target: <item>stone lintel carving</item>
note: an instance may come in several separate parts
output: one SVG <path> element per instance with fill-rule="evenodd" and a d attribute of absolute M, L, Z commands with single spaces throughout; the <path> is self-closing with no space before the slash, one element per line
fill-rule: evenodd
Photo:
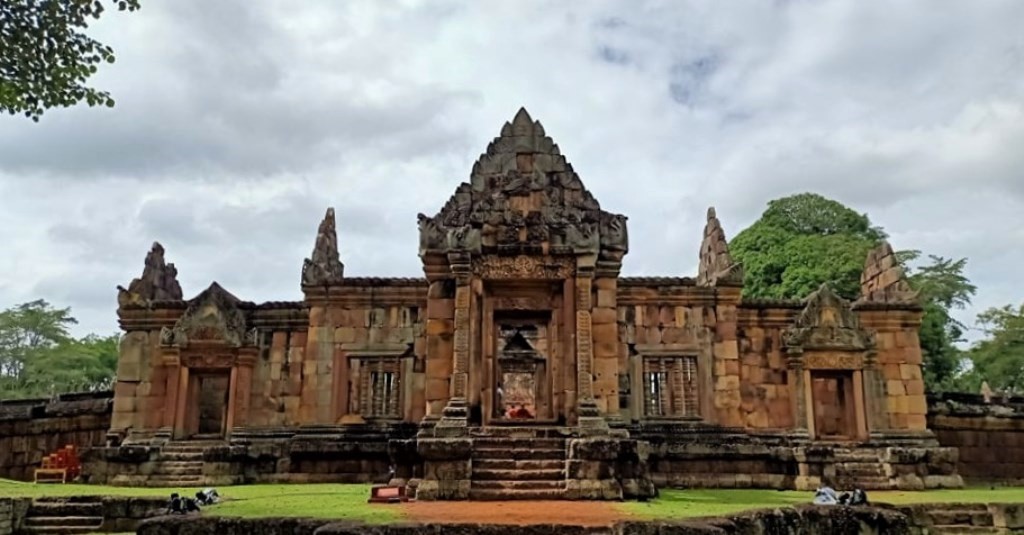
<path fill-rule="evenodd" d="M 519 297 L 499 297 L 493 298 L 493 306 L 494 310 L 507 311 L 517 311 L 521 310 L 540 311 L 544 311 L 551 310 L 552 306 L 548 296 L 539 297 L 535 296 L 529 296 L 527 297 L 521 296 Z"/>
<path fill-rule="evenodd" d="M 302 271 L 302 286 L 326 286 L 341 283 L 344 273 L 344 266 L 340 259 L 337 240 L 335 213 L 333 208 L 328 208 L 324 218 L 319 226 L 313 251 L 311 257 L 304 260 Z"/>
<path fill-rule="evenodd" d="M 834 293 L 826 284 L 824 284 L 807 298 L 805 307 L 797 317 L 794 326 L 783 332 L 783 342 L 789 352 L 794 353 L 815 349 L 824 350 L 858 351 L 867 351 L 874 348 L 874 334 L 861 327 L 855 314 L 851 309 L 849 303 Z"/>
<path fill-rule="evenodd" d="M 523 255 L 515 256 L 501 256 L 489 255 L 480 258 L 473 263 L 473 273 L 484 279 L 563 279 L 572 275 L 575 269 L 575 264 L 565 259 L 550 257 L 539 257 Z"/>
<path fill-rule="evenodd" d="M 714 207 L 710 207 L 707 212 L 707 222 L 704 229 L 699 258 L 699 271 L 696 281 L 699 286 L 734 285 L 740 285 L 743 281 L 743 270 L 741 265 L 733 261 L 729 252 L 726 236 L 718 219 Z"/>
<path fill-rule="evenodd" d="M 238 307 L 239 299 L 214 282 L 211 286 L 189 302 L 184 313 L 170 329 L 166 327 L 161 330 L 160 341 L 162 346 L 185 348 L 193 344 L 214 344 L 237 348 L 256 345 L 257 336 L 255 329 L 247 329 L 245 313 Z"/>
<path fill-rule="evenodd" d="M 420 257 L 459 251 L 475 255 L 494 253 L 511 254 L 543 252 L 560 255 L 595 255 L 603 260 L 620 261 L 628 250 L 628 235 L 625 216 L 603 211 L 540 124 L 532 119 L 525 109 L 521 109 L 510 123 L 506 124 L 474 165 L 469 182 L 461 184 L 439 213 L 432 217 L 419 213 Z"/>
<path fill-rule="evenodd" d="M 803 358 L 803 367 L 812 370 L 856 370 L 865 368 L 865 360 L 863 354 L 853 353 L 825 352 L 819 352 L 805 354 Z"/>
<path fill-rule="evenodd" d="M 145 306 L 153 301 L 182 299 L 182 290 L 177 279 L 177 271 L 173 263 L 165 263 L 165 250 L 160 243 L 154 242 L 145 259 L 144 268 L 141 277 L 132 280 L 127 289 L 118 285 L 118 300 L 119 308 L 132 305 Z"/>
<path fill-rule="evenodd" d="M 918 293 L 911 288 L 906 280 L 903 269 L 899 264 L 892 248 L 888 242 L 883 242 L 877 247 L 869 251 L 861 277 L 861 295 L 857 302 L 873 302 L 877 303 L 906 304 L 917 303 Z"/>
<path fill-rule="evenodd" d="M 235 366 L 236 362 L 236 355 L 228 353 L 197 353 L 195 354 L 183 354 L 181 357 L 181 364 L 186 367 L 191 368 L 230 368 Z"/>

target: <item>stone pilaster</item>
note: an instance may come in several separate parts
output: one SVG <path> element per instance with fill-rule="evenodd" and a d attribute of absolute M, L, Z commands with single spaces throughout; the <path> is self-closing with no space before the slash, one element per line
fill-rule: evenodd
<path fill-rule="evenodd" d="M 592 432 L 602 433 L 608 431 L 608 424 L 601 414 L 594 398 L 593 385 L 593 367 L 594 355 L 593 348 L 592 303 L 591 294 L 593 285 L 594 269 L 590 266 L 579 266 L 577 270 L 576 285 L 576 326 L 577 388 L 578 418 L 580 428 Z"/>
<path fill-rule="evenodd" d="M 788 351 L 787 362 L 787 366 L 790 371 L 790 379 L 792 386 L 790 397 L 793 410 L 794 433 L 798 435 L 808 436 L 807 401 L 807 390 L 808 386 L 805 382 L 805 372 L 802 360 L 802 352 L 798 349 L 792 348 Z"/>
<path fill-rule="evenodd" d="M 435 429 L 435 436 L 463 436 L 467 432 L 468 418 L 468 404 L 467 399 L 470 347 L 470 309 L 472 297 L 470 260 L 468 254 L 451 253 L 449 259 L 452 273 L 455 277 L 454 332 L 453 362 L 451 380 L 451 396 Z"/>

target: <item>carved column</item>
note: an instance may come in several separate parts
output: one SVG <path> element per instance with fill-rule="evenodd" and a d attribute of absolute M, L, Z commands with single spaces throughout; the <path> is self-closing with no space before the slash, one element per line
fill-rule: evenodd
<path fill-rule="evenodd" d="M 166 368 L 165 405 L 163 427 L 167 428 L 173 434 L 174 431 L 176 410 L 178 403 L 180 372 L 181 365 L 180 361 L 180 357 L 177 349 L 163 349 L 162 362 Z"/>
<path fill-rule="evenodd" d="M 576 286 L 576 334 L 578 419 L 580 428 L 600 432 L 608 429 L 608 424 L 601 415 L 594 398 L 593 387 L 593 367 L 592 304 L 591 296 L 594 273 L 594 268 L 590 266 L 579 266 L 577 269 Z"/>
<path fill-rule="evenodd" d="M 467 398 L 470 352 L 470 311 L 472 291 L 470 257 L 464 253 L 451 253 L 449 257 L 450 268 L 456 282 L 454 320 L 453 362 L 451 380 L 451 397 L 435 430 L 436 436 L 459 436 L 465 434 L 468 423 L 468 405 Z"/>
<path fill-rule="evenodd" d="M 885 381 L 877 365 L 877 353 L 874 349 L 867 351 L 864 362 L 863 375 L 866 421 L 865 423 L 869 436 L 876 432 L 884 431 L 890 428 L 887 416 Z"/>

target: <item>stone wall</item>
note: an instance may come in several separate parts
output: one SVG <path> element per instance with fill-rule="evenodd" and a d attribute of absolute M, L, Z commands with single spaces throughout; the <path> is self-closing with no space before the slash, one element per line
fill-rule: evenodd
<path fill-rule="evenodd" d="M 183 535 L 187 533 L 217 533 L 223 535 L 256 535 L 286 533 L 301 535 L 353 535 L 357 534 L 420 535 L 426 534 L 543 535 L 646 535 L 660 533 L 735 535 L 770 533 L 780 535 L 919 535 L 925 533 L 1024 533 L 1024 510 L 1017 504 L 975 504 L 966 509 L 960 504 L 932 504 L 897 508 L 886 506 L 858 507 L 828 506 L 802 506 L 751 511 L 717 517 L 698 518 L 683 520 L 628 520 L 605 526 L 580 526 L 556 524 L 511 525 L 505 524 L 398 524 L 370 525 L 353 522 L 340 522 L 323 519 L 291 518 L 269 518 L 251 519 L 202 516 L 153 518 L 142 522 L 137 531 L 140 535 Z"/>
<path fill-rule="evenodd" d="M 107 432 L 110 426 L 112 401 L 110 392 L 60 395 L 55 400 L 13 400 L 0 402 L 0 478 L 32 480 L 34 468 L 38 468 L 43 457 L 67 445 L 75 445 L 83 456 L 88 448 L 102 446 Z"/>
<path fill-rule="evenodd" d="M 991 399 L 988 403 L 981 395 L 949 393 L 929 399 L 928 423 L 942 445 L 959 449 L 959 473 L 966 479 L 978 481 L 999 481 L 1014 484 L 1024 483 L 1024 397 Z"/>

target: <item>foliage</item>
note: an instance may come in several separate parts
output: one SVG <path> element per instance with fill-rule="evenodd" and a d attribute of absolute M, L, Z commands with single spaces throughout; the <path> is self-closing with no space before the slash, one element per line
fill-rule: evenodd
<path fill-rule="evenodd" d="M 90 22 L 99 18 L 106 10 L 105 5 L 116 6 L 120 11 L 139 9 L 138 0 L 6 0 L 0 3 L 0 110 L 12 114 L 23 114 L 37 122 L 46 109 L 71 106 L 85 100 L 91 107 L 100 104 L 113 107 L 114 102 L 109 93 L 84 85 L 88 78 L 96 73 L 101 63 L 114 63 L 115 57 L 112 49 L 85 34 Z"/>
<path fill-rule="evenodd" d="M 804 193 L 771 201 L 759 220 L 736 236 L 730 244 L 730 251 L 735 260 L 743 264 L 745 273 L 744 296 L 753 297 L 802 299 L 827 282 L 837 294 L 852 300 L 859 296 L 860 277 L 868 251 L 887 236 L 881 229 L 872 225 L 869 218 L 835 201 L 816 194 Z"/>
<path fill-rule="evenodd" d="M 1018 394 L 1024 392 L 1024 304 L 1017 307 L 1007 305 L 1000 308 L 991 308 L 978 315 L 978 324 L 988 337 L 976 343 L 968 353 L 973 365 L 973 372 L 977 377 L 977 381 L 986 380 L 992 390 Z"/>
<path fill-rule="evenodd" d="M 56 309 L 44 300 L 37 300 L 12 307 L 0 313 L 0 399 L 27 397 L 42 397 L 65 392 L 111 388 L 116 370 L 118 351 L 118 335 L 104 337 L 91 335 L 79 339 L 73 338 L 67 329 L 78 322 L 70 315 L 70 309 Z"/>
<path fill-rule="evenodd" d="M 826 282 L 845 299 L 854 300 L 860 295 L 860 278 L 868 252 L 886 238 L 885 231 L 872 224 L 868 216 L 857 212 L 836 201 L 814 194 L 804 193 L 771 201 L 759 220 L 736 236 L 729 246 L 734 259 L 744 264 L 744 295 L 750 297 L 802 299 Z M 925 311 L 920 334 L 926 387 L 932 392 L 962 388 L 963 354 L 954 344 L 961 341 L 965 327 L 952 317 L 951 310 L 964 308 L 977 290 L 964 275 L 966 260 L 929 256 L 926 263 L 917 262 L 921 255 L 919 251 L 896 251 L 897 261 L 905 267 L 918 263 L 915 268 L 907 269 L 908 282 L 919 294 Z"/>
<path fill-rule="evenodd" d="M 970 388 L 969 380 L 962 372 L 964 357 L 963 352 L 954 345 L 961 341 L 965 326 L 950 315 L 953 308 L 962 309 L 967 306 L 977 289 L 962 272 L 966 266 L 966 258 L 955 260 L 929 255 L 930 262 L 908 270 L 908 281 L 912 288 L 917 291 L 924 306 L 924 315 L 919 336 L 923 355 L 923 369 L 926 386 L 929 391 L 965 390 Z M 917 251 L 905 251 L 901 258 L 905 265 L 917 259 L 921 254 Z"/>

